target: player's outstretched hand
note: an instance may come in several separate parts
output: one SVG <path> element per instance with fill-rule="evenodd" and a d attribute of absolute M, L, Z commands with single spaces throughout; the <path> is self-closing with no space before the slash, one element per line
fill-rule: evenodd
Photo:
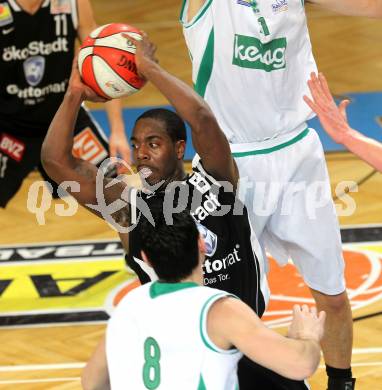
<path fill-rule="evenodd" d="M 137 40 L 127 33 L 122 35 L 127 39 L 131 41 L 135 45 L 136 49 L 135 58 L 135 62 L 137 67 L 138 73 L 141 78 L 145 78 L 145 71 L 146 67 L 154 63 L 159 63 L 155 56 L 156 50 L 156 45 L 151 42 L 145 32 L 142 32 L 142 40 Z"/>
<path fill-rule="evenodd" d="M 83 100 L 95 102 L 107 102 L 108 100 L 100 96 L 89 87 L 83 83 L 80 74 L 78 67 L 78 56 L 75 56 L 74 60 L 73 60 L 71 76 L 70 75 L 68 90 L 70 92 L 74 92 L 81 93 Z"/>
<path fill-rule="evenodd" d="M 321 72 L 318 76 L 314 73 L 311 73 L 311 77 L 308 81 L 308 85 L 313 99 L 312 101 L 306 94 L 303 98 L 308 105 L 317 115 L 324 129 L 333 139 L 336 143 L 343 143 L 344 140 L 348 132 L 352 131 L 347 120 L 346 108 L 350 102 L 349 100 L 344 100 L 337 106 L 330 92 L 326 79 Z"/>
<path fill-rule="evenodd" d="M 298 306 L 300 305 L 295 305 L 293 309 L 293 319 L 288 331 L 288 337 L 296 339 L 310 339 L 314 340 L 318 342 L 322 339 L 324 332 L 324 326 L 326 315 L 325 311 L 321 311 L 317 316 L 317 309 L 314 307 L 310 308 L 306 305 Z"/>

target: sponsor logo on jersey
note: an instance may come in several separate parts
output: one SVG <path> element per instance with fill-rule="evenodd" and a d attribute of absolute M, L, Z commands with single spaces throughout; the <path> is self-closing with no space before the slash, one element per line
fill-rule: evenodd
<path fill-rule="evenodd" d="M 14 32 L 15 27 L 9 27 L 11 28 L 4 29 L 3 28 L 2 33 L 3 35 L 7 35 L 10 34 L 13 30 Z"/>
<path fill-rule="evenodd" d="M 107 157 L 108 153 L 104 146 L 100 142 L 94 132 L 88 127 L 75 136 L 74 139 L 73 151 L 72 152 L 75 157 L 92 163 L 93 164 L 97 164 Z"/>
<path fill-rule="evenodd" d="M 208 182 L 205 177 L 203 177 L 200 173 L 196 172 L 190 177 L 189 181 L 201 194 L 205 194 L 207 192 L 211 189 L 211 185 Z"/>
<path fill-rule="evenodd" d="M 217 272 L 226 270 L 229 267 L 241 261 L 242 260 L 238 255 L 238 249 L 241 247 L 238 245 L 236 245 L 232 252 L 231 252 L 225 257 L 221 259 L 216 259 L 212 260 L 208 259 L 205 260 L 203 266 L 203 270 L 204 274 L 209 274 L 213 272 Z"/>
<path fill-rule="evenodd" d="M 288 9 L 288 1 L 286 0 L 277 0 L 275 4 L 274 2 L 271 6 L 272 8 L 272 12 L 275 14 L 289 10 Z"/>
<path fill-rule="evenodd" d="M 44 75 L 45 67 L 45 58 L 41 56 L 33 56 L 24 61 L 23 66 L 25 77 L 29 85 L 33 86 L 33 87 L 38 85 L 41 81 Z"/>
<path fill-rule="evenodd" d="M 7 155 L 18 162 L 22 160 L 25 149 L 25 144 L 22 142 L 6 134 L 3 134 L 1 139 L 0 142 L 0 150 Z"/>
<path fill-rule="evenodd" d="M 238 5 L 242 5 L 247 7 L 251 7 L 255 13 L 259 13 L 258 4 L 256 0 L 236 0 L 236 2 Z"/>
<path fill-rule="evenodd" d="M 202 204 L 195 209 L 191 214 L 198 222 L 203 221 L 209 215 L 218 210 L 218 208 L 222 206 L 221 205 L 216 195 L 212 193 L 209 193 L 205 198 Z"/>
<path fill-rule="evenodd" d="M 70 14 L 71 12 L 71 4 L 70 0 L 51 0 L 50 9 L 50 13 L 53 14 Z"/>
<path fill-rule="evenodd" d="M 266 43 L 262 43 L 258 38 L 236 34 L 234 42 L 233 61 L 233 65 L 245 68 L 258 69 L 268 72 L 285 68 L 286 66 L 286 61 L 285 54 L 287 43 L 286 38 L 278 38 Z"/>
<path fill-rule="evenodd" d="M 222 206 L 219 201 L 217 195 L 211 191 L 212 187 L 205 177 L 196 171 L 189 179 L 189 183 L 193 185 L 199 193 L 204 195 L 208 192 L 204 199 L 200 199 L 201 204 L 191 213 L 195 220 L 199 222 L 203 221 L 208 216 L 216 211 Z M 214 184 L 214 189 L 215 191 L 219 188 Z"/>
<path fill-rule="evenodd" d="M 236 3 L 240 5 L 243 5 L 248 7 L 252 7 L 251 0 L 236 0 Z"/>
<path fill-rule="evenodd" d="M 26 99 L 24 103 L 26 104 L 30 104 L 32 99 L 38 99 L 43 98 L 47 95 L 53 93 L 63 93 L 65 92 L 68 80 L 66 80 L 59 83 L 55 83 L 47 85 L 41 88 L 33 87 L 32 86 L 22 89 L 21 89 L 15 84 L 9 84 L 6 88 L 7 93 L 11 95 L 17 95 L 18 98 L 22 99 Z M 37 102 L 33 101 L 33 102 L 34 105 Z"/>
<path fill-rule="evenodd" d="M 205 251 L 206 256 L 210 257 L 214 255 L 216 251 L 217 247 L 217 239 L 218 241 L 217 235 L 204 226 L 198 222 L 196 220 L 196 224 L 200 234 L 202 237 L 205 243 L 205 247 L 206 253 Z"/>
<path fill-rule="evenodd" d="M 13 22 L 13 17 L 9 6 L 8 3 L 0 3 L 0 27 L 7 25 Z"/>
<path fill-rule="evenodd" d="M 31 56 L 36 56 L 40 55 L 47 56 L 54 53 L 64 52 L 68 52 L 69 50 L 68 42 L 67 38 L 59 37 L 55 41 L 48 43 L 41 41 L 33 41 L 29 43 L 27 47 L 19 49 L 14 45 L 5 48 L 2 54 L 2 58 L 5 62 L 21 60 L 25 60 Z"/>

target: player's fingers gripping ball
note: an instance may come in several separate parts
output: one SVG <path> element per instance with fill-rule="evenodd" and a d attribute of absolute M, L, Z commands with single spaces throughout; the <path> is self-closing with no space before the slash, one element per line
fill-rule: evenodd
<path fill-rule="evenodd" d="M 135 53 L 136 49 L 134 43 L 125 37 L 131 36 L 136 40 L 142 40 L 142 33 L 134 27 L 125 24 L 117 23 L 112 23 L 100 27 L 93 31 L 84 41 L 81 47 L 78 57 L 78 64 L 81 76 L 85 84 L 91 88 L 100 96 L 106 98 L 118 98 L 130 95 L 140 90 L 144 85 L 146 81 L 138 76 L 135 60 Z"/>

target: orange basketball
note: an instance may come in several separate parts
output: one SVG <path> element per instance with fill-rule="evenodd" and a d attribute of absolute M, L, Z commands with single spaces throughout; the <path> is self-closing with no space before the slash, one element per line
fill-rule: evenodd
<path fill-rule="evenodd" d="M 122 34 L 126 34 L 130 35 L 137 40 L 141 39 L 141 32 L 134 27 L 125 24 L 117 23 L 112 23 L 100 27 L 93 31 L 84 41 L 79 52 L 78 63 L 81 76 L 85 84 L 92 88 L 98 95 L 107 98 L 119 98 L 124 96 L 128 96 L 140 90 L 146 82 L 138 76 L 135 60 L 135 45 Z"/>

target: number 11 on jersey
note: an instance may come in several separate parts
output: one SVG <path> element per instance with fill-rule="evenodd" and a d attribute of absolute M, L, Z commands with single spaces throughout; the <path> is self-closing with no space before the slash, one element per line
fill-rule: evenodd
<path fill-rule="evenodd" d="M 64 36 L 68 34 L 67 18 L 65 14 L 54 15 L 56 35 L 59 36 L 64 35 Z"/>

